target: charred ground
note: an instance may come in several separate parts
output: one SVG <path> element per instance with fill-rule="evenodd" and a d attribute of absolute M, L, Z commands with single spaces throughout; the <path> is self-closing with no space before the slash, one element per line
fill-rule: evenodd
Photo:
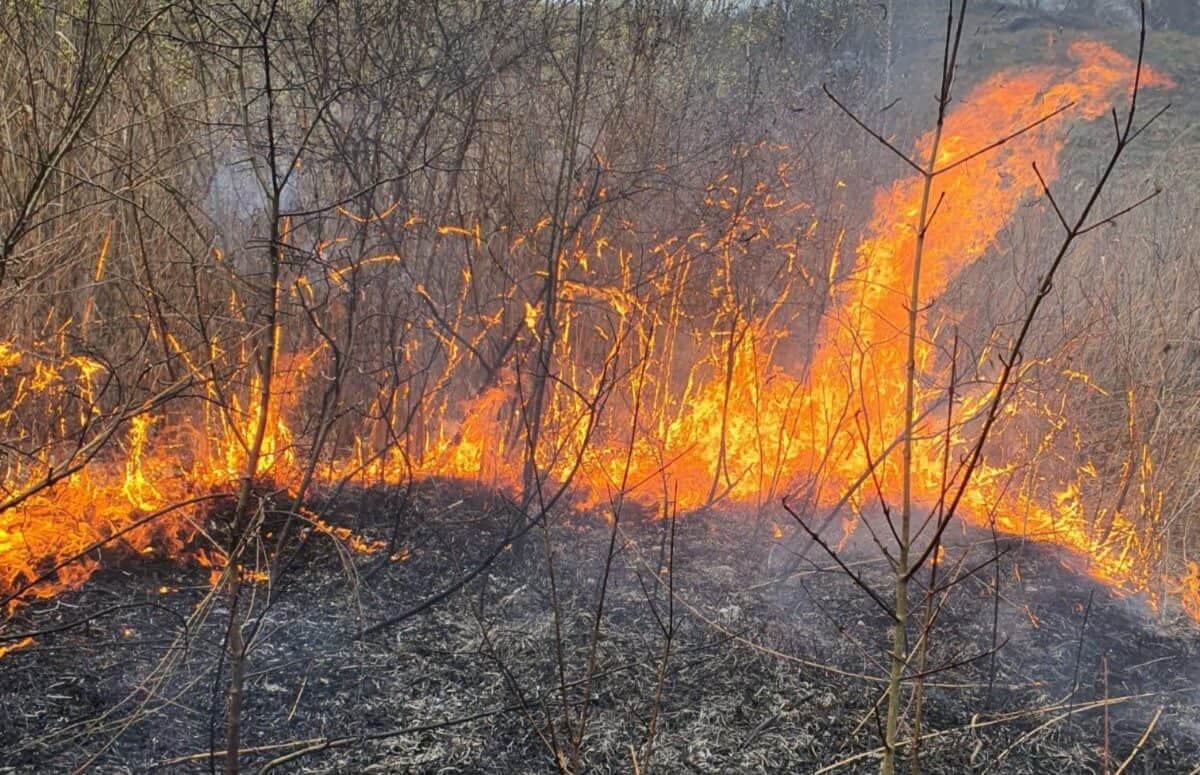
<path fill-rule="evenodd" d="M 246 766 L 252 772 L 274 758 L 311 747 L 276 772 L 546 772 L 555 766 L 537 734 L 560 724 L 562 701 L 544 533 L 536 527 L 458 594 L 394 627 L 362 636 L 384 614 L 409 609 L 473 570 L 513 529 L 515 514 L 503 498 L 445 481 L 424 483 L 407 495 L 378 491 L 343 494 L 331 520 L 396 546 L 356 556 L 318 533 L 296 546 L 295 560 L 276 583 L 247 663 Z M 1142 600 L 1120 599 L 1071 567 L 1077 562 L 1053 549 L 956 528 L 941 567 L 943 578 L 960 576 L 934 631 L 928 669 L 953 665 L 928 676 L 922 764 L 931 773 L 1097 771 L 1103 766 L 1106 707 L 1111 768 L 1131 754 L 1159 707 L 1163 712 L 1127 772 L 1187 772 L 1200 756 L 1199 637 L 1169 610 L 1154 616 Z M 880 741 L 873 707 L 881 697 L 886 615 L 814 549 L 793 575 L 781 576 L 794 551 L 783 516 L 713 512 L 679 518 L 674 568 L 676 632 L 653 758 L 659 772 L 809 772 L 844 760 L 846 773 L 873 769 Z M 187 631 L 188 616 L 209 590 L 204 569 L 135 560 L 102 572 L 83 590 L 20 611 L 1 631 L 7 643 L 34 631 L 36 642 L 0 660 L 0 772 L 61 772 L 90 765 L 97 772 L 208 772 L 211 727 L 219 751 L 221 717 L 213 715 L 213 682 L 223 644 L 222 609 Z M 668 520 L 629 519 L 621 528 L 590 702 L 592 718 L 584 747 L 587 771 L 629 771 L 630 753 L 645 737 L 668 608 L 665 564 Z M 567 702 L 578 705 L 597 585 L 610 535 L 609 524 L 588 514 L 562 513 L 548 517 L 560 605 Z M 864 551 L 857 567 L 866 583 L 884 585 L 885 570 Z M 157 669 L 170 653 L 177 658 L 164 673 Z"/>

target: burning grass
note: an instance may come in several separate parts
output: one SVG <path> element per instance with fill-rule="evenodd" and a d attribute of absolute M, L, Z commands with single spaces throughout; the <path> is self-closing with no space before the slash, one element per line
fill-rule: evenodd
<path fill-rule="evenodd" d="M 805 132 L 692 131 L 692 105 L 663 102 L 659 85 L 679 81 L 729 108 L 759 23 L 789 25 L 771 9 L 697 14 L 736 43 L 730 71 L 682 70 L 643 36 L 649 28 L 706 57 L 688 24 L 669 32 L 614 7 L 512 5 L 469 19 L 424 19 L 444 37 L 450 21 L 529 50 L 486 49 L 483 69 L 418 37 L 350 38 L 346 48 L 371 50 L 368 79 L 343 54 L 292 48 L 297 39 L 348 41 L 325 12 L 176 16 L 173 6 L 103 26 L 103 66 L 172 75 L 149 97 L 130 75 L 117 99 L 82 72 L 55 88 L 76 59 L 16 57 L 29 102 L 4 116 L 16 202 L 0 236 L 0 305 L 23 323 L 0 331 L 0 602 L 7 617 L 0 661 L 57 670 L 55 644 L 113 625 L 82 715 L 64 712 L 57 695 L 31 699 L 13 761 L 51 766 L 204 767 L 203 741 L 239 740 L 256 762 L 324 755 L 331 766 L 427 767 L 432 761 L 535 769 L 553 749 L 564 772 L 649 762 L 742 770 L 872 761 L 881 674 L 891 672 L 886 740 L 906 717 L 936 766 L 1014 765 L 1037 743 L 1062 766 L 1110 766 L 1123 750 L 1167 767 L 1183 760 L 1141 749 L 1153 732 L 1195 752 L 1182 688 L 1190 636 L 1157 634 L 1125 609 L 1200 618 L 1200 590 L 1191 542 L 1196 412 L 1189 259 L 1176 227 L 1146 227 L 1137 247 L 1089 236 L 1153 198 L 1137 186 L 1105 186 L 1132 138 L 1167 143 L 1158 124 L 1144 136 L 1132 103 L 1191 90 L 1187 69 L 1072 30 L 980 74 L 959 94 L 947 45 L 936 130 L 916 120 L 876 133 L 830 89 L 825 94 L 884 147 L 894 171 L 852 152 L 839 161 L 813 145 L 830 113 Z M 88 200 L 75 181 L 107 179 L 112 149 L 73 122 L 54 161 L 43 160 L 40 117 L 78 86 L 67 116 L 142 115 L 121 125 L 178 139 L 147 195 Z M 1077 179 L 1114 104 L 1130 116 L 1093 187 Z M 28 7 L 1 34 L 69 41 L 56 12 Z M 663 580 L 667 524 L 636 515 L 680 513 L 690 554 Z M 906 590 L 932 569 L 960 582 L 930 595 L 924 615 L 908 611 Z M 129 591 L 128 560 L 166 560 L 154 596 Z M 424 150 L 422 181 L 405 164 L 356 151 L 382 142 Z M 1100 622 L 1154 654 L 1145 664 L 1087 633 Z M 261 45 L 236 62 L 210 56 L 241 28 Z M 1034 663 L 1042 677 L 1018 676 L 990 653 L 1001 643 Z M 937 615 L 953 636 L 922 636 L 910 650 L 904 625 Z M 846 578 L 793 554 L 807 531 Z M 96 213 L 99 228 L 59 228 L 50 213 Z M 575 79 L 547 80 L 544 56 L 576 63 Z M 1042 600 L 1046 577 L 1088 598 Z M 900 681 L 909 658 L 950 667 Z M 916 685 L 911 712 L 898 710 L 899 684 Z M 781 501 L 803 530 L 769 520 Z M 1170 662 L 1172 671 L 1142 681 L 1138 669 Z M 1071 563 L 1087 580 L 1060 572 L 1049 557 Z M 401 111 L 430 101 L 427 122 Z M 8 292 L 9 269 L 33 292 Z M 157 731 L 130 744 L 129 724 Z M 674 116 L 648 129 L 640 114 Z M 502 728 L 504 750 L 481 733 Z M 881 632 L 893 630 L 890 667 Z"/>
<path fill-rule="evenodd" d="M 212 342 L 200 353 L 169 337 L 164 343 L 186 372 L 168 394 L 187 382 L 206 386 L 203 412 L 125 406 L 100 430 L 93 430 L 113 371 L 71 350 L 70 320 L 47 342 L 3 345 L 0 367 L 11 394 L 5 422 L 13 426 L 51 403 L 78 406 L 78 417 L 65 412 L 29 459 L 15 458 L 4 475 L 8 498 L 0 507 L 0 590 L 13 606 L 29 581 L 115 532 L 136 551 L 176 556 L 196 532 L 197 512 L 183 504 L 199 493 L 235 491 L 248 466 L 258 423 L 264 432 L 253 473 L 287 493 L 313 482 L 401 483 L 415 476 L 450 475 L 519 490 L 525 473 L 521 446 L 536 408 L 535 464 L 553 481 L 567 481 L 593 505 L 622 490 L 622 497 L 652 504 L 671 496 L 685 511 L 716 501 L 760 505 L 803 490 L 814 504 L 899 498 L 899 463 L 892 451 L 902 430 L 895 403 L 904 390 L 904 289 L 911 271 L 921 178 L 904 177 L 876 192 L 872 214 L 851 260 L 841 256 L 843 232 L 825 260 L 828 301 L 807 366 L 788 357 L 798 322 L 791 305 L 817 282 L 805 268 L 815 247 L 805 239 L 820 222 L 795 184 L 791 148 L 767 145 L 733 151 L 734 160 L 755 155 L 774 164 L 750 187 L 726 172 L 705 188 L 700 217 L 677 234 L 642 236 L 633 224 L 579 211 L 578 224 L 555 260 L 563 276 L 548 356 L 555 379 L 548 385 L 519 370 L 493 368 L 489 383 L 470 391 L 476 369 L 470 357 L 487 339 L 490 324 L 523 310 L 511 336 L 544 346 L 547 311 L 512 287 L 488 309 L 469 314 L 464 302 L 479 291 L 468 257 L 487 248 L 518 257 L 553 226 L 549 217 L 516 234 L 501 229 L 485 242 L 480 226 L 432 224 L 393 205 L 368 219 L 341 208 L 344 230 L 403 219 L 403 229 L 432 228 L 441 246 L 465 254 L 469 263 L 436 300 L 421 281 L 414 286 L 417 301 L 453 318 L 428 322 L 431 344 L 447 347 L 433 389 L 414 395 L 365 363 L 378 379 L 335 424 L 327 391 L 315 440 L 306 428 L 322 384 L 332 380 L 338 395 L 352 392 L 338 343 L 326 336 L 315 346 L 276 330 L 268 393 L 258 373 L 241 390 L 211 379 L 210 369 L 237 351 L 240 364 L 253 359 L 242 344 Z M 927 254 L 922 297 L 931 301 L 993 246 L 1019 207 L 1058 179 L 1058 158 L 1070 128 L 1101 116 L 1130 86 L 1134 63 L 1102 42 L 1084 39 L 1068 46 L 1065 63 L 1010 68 L 978 84 L 946 118 L 933 197 L 946 205 Z M 963 518 L 1088 554 L 1097 577 L 1130 590 L 1160 590 L 1153 528 L 1163 503 L 1152 495 L 1111 506 L 1082 503 L 1079 479 L 1096 465 L 1081 453 L 1057 466 L 1058 484 L 1013 486 L 1029 455 L 1037 460 L 1073 421 L 1067 408 L 1048 414 L 1036 395 L 1008 402 L 1008 424 L 1050 425 L 1044 438 L 987 456 L 959 508 Z M 915 355 L 922 383 L 914 498 L 932 505 L 956 482 L 943 467 L 947 449 L 957 459 L 968 448 L 991 392 L 987 365 L 998 344 L 989 337 L 976 356 L 976 385 L 948 385 L 950 364 L 944 332 L 970 323 L 963 311 L 941 310 L 923 326 Z M 354 293 L 348 276 L 406 264 L 404 254 L 343 256 L 344 236 L 316 246 L 324 277 L 297 271 L 285 283 L 287 302 L 311 311 L 332 294 L 320 331 L 340 325 Z M 29 592 L 46 596 L 78 585 L 97 567 L 84 556 Z M 777 293 L 745 288 L 741 277 L 753 267 L 778 279 Z M 1147 449 L 1125 477 L 1144 489 L 1155 465 Z M 1145 89 L 1173 89 L 1172 78 L 1147 67 L 1140 80 Z M 937 428 L 947 391 L 957 399 L 945 440 Z M 1186 564 L 1165 587 L 1190 596 Z M 93 274 L 101 278 L 111 242 L 105 234 Z M 994 139 L 1024 129 L 991 153 L 974 156 Z M 648 249 L 658 264 L 650 273 L 634 259 Z M 141 514 L 172 510 L 141 528 Z M 397 414 L 421 420 L 397 430 Z M 282 240 L 303 239 L 285 223 Z M 1089 375 L 1069 369 L 1086 386 Z"/>

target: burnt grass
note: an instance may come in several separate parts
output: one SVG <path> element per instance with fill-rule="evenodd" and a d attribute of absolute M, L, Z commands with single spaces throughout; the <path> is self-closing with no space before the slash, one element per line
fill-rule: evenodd
<path fill-rule="evenodd" d="M 341 493 L 327 520 L 394 544 L 394 551 L 350 556 L 326 535 L 292 543 L 289 566 L 270 592 L 261 584 L 252 588 L 257 636 L 248 660 L 242 770 L 255 773 L 273 758 L 304 752 L 270 771 L 316 773 L 458 772 L 535 773 L 556 771 L 545 737 L 564 738 L 564 701 L 576 715 L 588 700 L 580 769 L 589 772 L 633 772 L 631 747 L 638 750 L 641 772 L 811 772 L 844 761 L 838 772 L 869 772 L 878 768 L 887 615 L 816 548 L 787 575 L 799 543 L 783 513 L 741 514 L 718 510 L 680 517 L 676 528 L 674 634 L 651 761 L 643 753 L 669 611 L 665 562 L 669 523 L 627 511 L 622 520 L 589 695 L 583 684 L 598 586 L 611 530 L 601 512 L 556 511 L 457 593 L 391 627 L 364 634 L 364 630 L 444 590 L 500 545 L 518 518 L 502 497 L 434 480 L 409 492 Z M 1137 748 L 1125 773 L 1190 772 L 1200 760 L 1200 634 L 1174 610 L 1151 612 L 1143 600 L 1119 597 L 1078 571 L 1079 561 L 1055 549 L 953 526 L 939 576 L 958 576 L 934 628 L 926 669 L 921 762 L 924 772 L 1100 772 L 1113 771 Z M 0 659 L 0 772 L 203 772 L 224 767 L 207 754 L 223 747 L 224 695 L 213 688 L 229 672 L 221 657 L 228 612 L 219 596 L 204 619 L 188 619 L 208 593 L 207 571 L 189 563 L 112 559 L 82 589 L 21 609 L 0 626 L 1 646 L 34 632 L 35 642 Z M 886 570 L 865 540 L 845 555 L 866 584 L 889 595 Z M 562 616 L 557 628 L 547 572 L 547 537 Z M 560 643 L 567 671 L 561 680 L 556 661 Z M 1137 743 L 1162 709 L 1140 749 Z"/>

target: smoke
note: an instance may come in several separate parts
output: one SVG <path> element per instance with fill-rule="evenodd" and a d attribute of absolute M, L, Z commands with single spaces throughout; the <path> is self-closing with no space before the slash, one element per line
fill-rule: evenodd
<path fill-rule="evenodd" d="M 213 170 L 203 202 L 204 211 L 217 227 L 217 232 L 227 250 L 233 248 L 244 235 L 268 215 L 269 197 L 271 182 L 266 160 L 253 157 L 242 144 L 236 144 L 223 154 L 215 157 Z M 297 208 L 301 200 L 301 171 L 298 166 L 289 174 L 286 165 L 290 157 L 285 154 L 279 154 L 277 177 L 288 176 L 281 191 L 280 206 L 284 212 Z"/>

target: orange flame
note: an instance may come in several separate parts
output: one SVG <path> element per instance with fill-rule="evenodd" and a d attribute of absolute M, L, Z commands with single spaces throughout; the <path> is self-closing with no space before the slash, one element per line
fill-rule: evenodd
<path fill-rule="evenodd" d="M 761 505 L 803 488 L 821 505 L 839 500 L 901 433 L 907 315 L 921 177 L 906 177 L 877 192 L 872 217 L 847 269 L 840 229 L 821 271 L 809 273 L 799 259 L 821 222 L 791 188 L 792 164 L 784 160 L 771 180 L 745 187 L 726 175 L 707 188 L 705 217 L 691 229 L 648 241 L 633 225 L 583 217 L 558 256 L 560 277 L 542 439 L 534 453 L 540 469 L 561 482 L 571 473 L 585 503 L 599 503 L 623 488 L 627 498 L 662 502 L 676 492 L 681 511 L 719 500 Z M 195 352 L 169 336 L 165 345 L 210 392 L 202 410 L 190 417 L 143 414 L 133 417 L 104 455 L 0 512 L 0 595 L 7 596 L 66 559 L 81 556 L 23 597 L 45 597 L 81 584 L 98 566 L 85 549 L 118 533 L 133 551 L 177 556 L 197 533 L 198 512 L 184 508 L 139 527 L 138 519 L 203 493 L 226 489 L 244 473 L 255 420 L 261 412 L 258 377 L 216 393 L 201 364 L 237 355 L 238 345 L 212 343 Z M 453 476 L 511 489 L 522 483 L 524 402 L 528 397 L 528 374 L 518 365 L 494 369 L 481 386 L 466 364 L 489 330 L 508 327 L 522 343 L 540 346 L 545 298 L 520 286 L 493 302 L 471 299 L 471 268 L 436 290 L 413 282 L 413 297 L 430 310 L 427 328 L 440 347 L 430 386 L 419 397 L 392 383 L 370 386 L 360 425 L 333 439 L 315 464 L 316 481 L 404 482 L 415 476 Z M 1098 42 L 1080 42 L 1069 48 L 1075 67 L 1045 65 L 1001 72 L 974 88 L 946 118 L 933 200 L 942 202 L 931 227 L 921 282 L 923 303 L 937 298 L 957 275 L 986 253 L 1022 203 L 1041 193 L 1031 160 L 1052 183 L 1068 122 L 1095 119 L 1128 90 L 1133 62 Z M 1103 532 L 1090 523 L 1077 482 L 1067 481 L 1049 501 L 1030 492 L 1005 493 L 1016 465 L 984 461 L 961 507 L 967 520 L 1066 546 L 1090 559 L 1092 573 L 1116 586 L 1144 591 L 1150 581 L 1133 519 L 1117 513 Z M 69 394 L 84 399 L 77 417 L 64 412 L 39 454 L 0 471 L 6 494 L 26 492 L 55 472 L 72 440 L 88 428 L 103 365 L 67 352 L 63 340 L 29 346 L 0 342 L 0 379 L 11 399 L 0 413 L 0 426 L 10 429 Z M 304 477 L 307 394 L 321 390 L 330 356 L 327 344 L 284 348 L 282 339 L 257 477 L 286 492 Z M 526 231 L 488 235 L 481 224 L 430 226 L 432 236 L 460 250 L 527 251 L 555 222 L 544 217 Z M 790 337 L 792 296 L 812 287 L 832 299 L 805 372 Z M 390 252 L 332 270 L 323 278 L 297 276 L 291 293 L 310 301 L 321 283 L 347 294 L 361 271 L 403 271 L 408 259 Z M 930 425 L 916 452 L 916 500 L 933 505 L 942 493 L 944 441 Z M 916 350 L 923 386 L 943 384 L 948 365 L 933 346 L 937 331 L 925 331 Z M 897 465 L 889 458 L 853 499 L 860 504 L 877 487 L 886 500 L 899 491 Z M 313 528 L 368 553 L 384 546 L 309 516 Z M 1175 590 L 1200 619 L 1200 572 L 1193 563 Z M 978 157 L 969 156 L 995 139 L 1070 104 L 1072 108 Z M 355 227 L 368 228 L 400 211 L 392 205 L 375 214 L 341 213 Z M 743 287 L 758 280 L 773 284 L 765 302 L 747 306 Z M 690 303 L 710 308 L 710 330 L 691 326 Z M 653 254 L 659 270 L 649 279 L 637 273 L 635 255 Z M 589 400 L 611 386 L 610 411 L 597 417 Z M 205 549 L 193 555 L 219 577 L 223 558 Z M 960 416 L 971 416 L 988 395 L 963 395 Z M 1170 88 L 1170 78 L 1146 68 L 1142 85 Z M 317 246 L 326 261 L 346 241 L 335 236 Z M 934 407 L 942 391 L 923 387 L 919 405 Z M 402 228 L 425 228 L 425 218 L 407 213 Z M 396 416 L 415 417 L 397 443 Z M 109 247 L 106 235 L 94 273 L 99 279 Z M 917 141 L 917 157 L 928 156 L 931 136 Z M 486 306 L 468 327 L 468 303 Z M 950 447 L 960 451 L 969 440 L 955 436 Z M 1161 508 L 1148 496 L 1142 509 Z M 43 356 L 57 343 L 57 359 Z"/>

